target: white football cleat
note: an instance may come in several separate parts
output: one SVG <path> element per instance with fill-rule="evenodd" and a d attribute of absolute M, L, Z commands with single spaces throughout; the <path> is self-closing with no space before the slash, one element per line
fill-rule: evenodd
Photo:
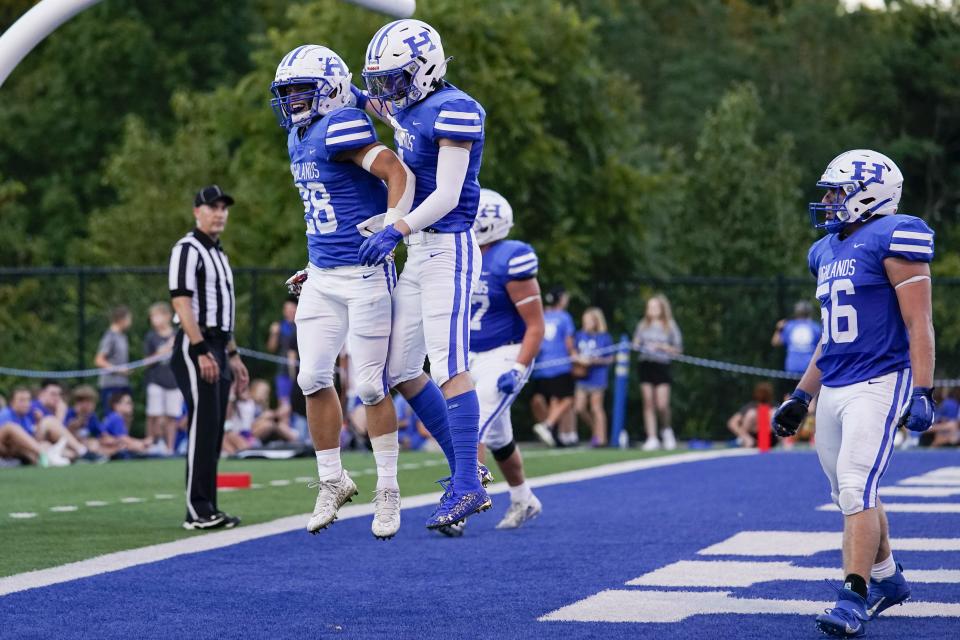
<path fill-rule="evenodd" d="M 661 445 L 659 439 L 655 437 L 651 438 L 647 438 L 642 447 L 642 451 L 655 451 L 660 449 Z"/>
<path fill-rule="evenodd" d="M 331 481 L 319 481 L 311 482 L 308 487 L 319 488 L 318 495 L 313 513 L 307 525 L 307 531 L 313 535 L 331 524 L 337 518 L 337 512 L 342 505 L 351 501 L 353 496 L 358 494 L 357 487 L 344 469 L 339 480 Z"/>
<path fill-rule="evenodd" d="M 677 442 L 672 428 L 668 427 L 661 431 L 661 438 L 664 449 L 670 451 L 677 449 Z"/>
<path fill-rule="evenodd" d="M 393 537 L 399 531 L 401 520 L 401 503 L 399 489 L 385 488 L 375 490 L 374 505 L 374 516 L 371 528 L 373 534 L 377 539 L 386 540 Z"/>
<path fill-rule="evenodd" d="M 542 512 L 542 504 L 536 496 L 531 494 L 530 498 L 523 502 L 512 502 L 503 518 L 496 526 L 497 529 L 513 529 L 518 528 L 526 522 L 535 518 Z"/>
<path fill-rule="evenodd" d="M 538 422 L 533 426 L 533 430 L 536 436 L 548 447 L 555 447 L 557 443 L 550 428 L 543 423 Z"/>

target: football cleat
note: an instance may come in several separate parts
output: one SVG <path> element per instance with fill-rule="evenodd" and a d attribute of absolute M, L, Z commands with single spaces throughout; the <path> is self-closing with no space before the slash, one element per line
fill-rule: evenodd
<path fill-rule="evenodd" d="M 195 519 L 189 518 L 183 522 L 182 527 L 186 530 L 202 530 L 222 528 L 226 526 L 226 514 L 222 512 L 218 512 L 209 516 L 202 517 Z"/>
<path fill-rule="evenodd" d="M 331 481 L 319 481 L 311 482 L 307 487 L 319 489 L 313 513 L 307 525 L 307 532 L 315 534 L 328 526 L 336 519 L 338 510 L 344 504 L 351 501 L 353 496 L 358 494 L 357 487 L 344 469 L 339 480 Z"/>
<path fill-rule="evenodd" d="M 435 531 L 445 536 L 453 538 L 457 537 L 461 537 L 465 534 L 466 522 L 458 523 L 450 525 L 438 527 Z"/>
<path fill-rule="evenodd" d="M 531 494 L 528 500 L 521 502 L 511 502 L 510 506 L 502 519 L 496 526 L 497 529 L 514 529 L 535 518 L 542 513 L 542 504 L 536 496 Z"/>
<path fill-rule="evenodd" d="M 467 517 L 492 508 L 492 502 L 485 490 L 481 488 L 477 491 L 459 493 L 454 489 L 425 524 L 428 529 L 436 529 L 465 521 Z"/>
<path fill-rule="evenodd" d="M 902 573 L 902 566 L 898 562 L 895 575 L 879 580 L 871 578 L 869 582 L 869 589 L 866 612 L 871 620 L 876 618 L 883 611 L 893 606 L 901 604 L 910 598 L 911 590 Z"/>
<path fill-rule="evenodd" d="M 838 597 L 835 607 L 816 617 L 816 625 L 819 630 L 826 635 L 843 638 L 850 638 L 863 637 L 865 633 L 865 622 L 869 620 L 866 610 L 866 600 L 850 589 L 838 589 Z"/>
<path fill-rule="evenodd" d="M 377 539 L 384 540 L 392 538 L 400 528 L 401 518 L 401 504 L 400 493 L 398 489 L 386 488 L 376 490 L 374 501 L 374 516 L 371 528 L 373 534 Z"/>
<path fill-rule="evenodd" d="M 478 475 L 481 485 L 485 488 L 495 480 L 494 476 L 490 471 L 488 467 L 483 464 L 478 464 Z"/>

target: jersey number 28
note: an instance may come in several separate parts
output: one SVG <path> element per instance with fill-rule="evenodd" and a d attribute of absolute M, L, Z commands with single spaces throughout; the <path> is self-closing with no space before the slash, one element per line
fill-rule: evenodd
<path fill-rule="evenodd" d="M 299 188 L 300 194 L 304 203 L 305 217 L 308 235 L 319 234 L 329 234 L 335 232 L 337 228 L 337 222 L 335 213 L 331 203 L 331 198 L 322 182 L 308 182 Z"/>
<path fill-rule="evenodd" d="M 846 297 L 855 295 L 854 283 L 848 278 L 844 278 L 821 284 L 815 292 L 818 299 L 830 296 L 830 309 L 823 305 L 822 310 L 823 331 L 822 344 L 827 344 L 830 339 L 835 343 L 851 343 L 858 337 L 858 320 L 856 308 L 852 305 L 846 304 L 840 304 L 839 294 L 843 293 Z M 846 318 L 846 328 L 841 330 L 840 325 L 840 320 Z"/>

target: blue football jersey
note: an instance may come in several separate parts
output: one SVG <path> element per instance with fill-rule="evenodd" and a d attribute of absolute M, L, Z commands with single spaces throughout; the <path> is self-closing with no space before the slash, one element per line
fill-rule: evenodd
<path fill-rule="evenodd" d="M 470 345 L 473 352 L 483 352 L 505 345 L 522 341 L 526 327 L 507 291 L 507 284 L 512 281 L 535 277 L 538 269 L 538 260 L 532 246 L 516 240 L 502 240 L 492 244 L 483 255 L 481 273 L 478 284 L 471 296 L 471 324 Z"/>
<path fill-rule="evenodd" d="M 572 369 L 572 364 L 569 360 L 547 366 L 543 363 L 570 358 L 566 346 L 566 338 L 574 336 L 575 332 L 574 322 L 570 314 L 562 310 L 547 310 L 544 315 L 545 328 L 543 341 L 535 363 L 535 368 L 531 377 L 537 379 L 550 378 L 571 373 Z"/>
<path fill-rule="evenodd" d="M 428 228 L 435 231 L 450 233 L 466 231 L 471 228 L 478 211 L 480 187 L 478 180 L 483 151 L 485 111 L 479 103 L 461 90 L 447 84 L 419 102 L 401 111 L 396 117 L 399 128 L 395 127 L 395 143 L 398 154 L 416 176 L 416 185 L 413 209 L 436 190 L 436 178 L 439 149 L 437 140 L 445 138 L 457 141 L 471 141 L 470 162 L 457 206 Z"/>
<path fill-rule="evenodd" d="M 584 331 L 578 331 L 575 335 L 575 342 L 578 354 L 591 358 L 608 357 L 614 355 L 610 349 L 614 342 L 609 333 L 591 333 Z M 586 376 L 578 382 L 594 387 L 602 387 L 607 385 L 610 364 L 601 364 L 588 367 Z"/>
<path fill-rule="evenodd" d="M 364 239 L 356 229 L 356 225 L 373 216 L 383 213 L 387 207 L 387 189 L 381 180 L 351 161 L 337 161 L 333 159 L 341 152 L 366 146 L 378 140 L 370 118 L 363 112 L 354 108 L 342 108 L 333 111 L 310 125 L 301 140 L 296 128 L 288 135 L 288 148 L 294 182 L 304 203 L 309 262 L 317 267 L 326 268 L 359 264 L 358 251 Z"/>
<path fill-rule="evenodd" d="M 875 218 L 842 240 L 837 234 L 830 234 L 814 243 L 809 252 L 809 268 L 817 280 L 816 295 L 821 304 L 823 325 L 822 348 L 817 364 L 822 373 L 822 383 L 831 388 L 859 382 L 910 366 L 908 337 L 895 292 L 886 275 L 883 262 L 887 258 L 898 258 L 911 261 L 931 262 L 934 252 L 934 232 L 920 219 L 912 216 L 897 214 Z"/>

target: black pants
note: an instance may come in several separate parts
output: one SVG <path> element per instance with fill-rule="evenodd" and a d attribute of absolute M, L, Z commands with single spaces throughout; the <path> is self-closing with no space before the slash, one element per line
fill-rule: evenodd
<path fill-rule="evenodd" d="M 181 329 L 176 335 L 171 362 L 171 366 L 187 406 L 188 416 L 188 444 L 186 474 L 187 520 L 192 520 L 213 515 L 218 511 L 216 483 L 217 469 L 221 451 L 232 373 L 227 363 L 225 337 L 205 336 L 206 341 L 220 368 L 220 378 L 214 383 L 209 383 L 202 379 L 197 358 L 188 354 L 189 341 Z"/>

